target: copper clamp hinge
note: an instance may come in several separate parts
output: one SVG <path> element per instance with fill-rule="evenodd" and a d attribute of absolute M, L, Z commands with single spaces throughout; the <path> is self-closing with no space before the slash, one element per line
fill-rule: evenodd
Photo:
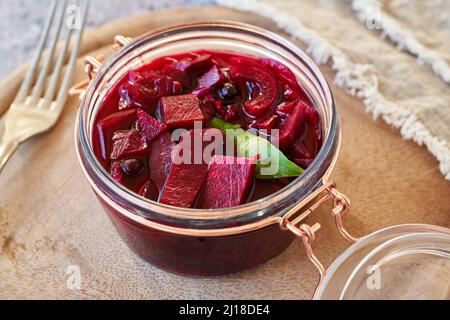
<path fill-rule="evenodd" d="M 318 290 L 326 275 L 326 270 L 324 266 L 316 256 L 313 251 L 312 244 L 315 240 L 316 232 L 320 230 L 321 226 L 318 222 L 311 226 L 307 224 L 300 224 L 304 219 L 329 199 L 333 199 L 333 207 L 331 212 L 334 217 L 337 228 L 341 235 L 350 242 L 356 242 L 358 239 L 350 235 L 343 225 L 343 217 L 348 211 L 350 207 L 350 202 L 348 198 L 337 190 L 332 182 L 325 183 L 306 199 L 292 208 L 280 221 L 280 228 L 283 230 L 288 230 L 297 236 L 301 238 L 305 248 L 307 256 L 319 272 L 319 280 L 312 298 L 316 297 Z M 305 207 L 308 203 L 313 203 L 309 208 L 299 214 L 298 211 Z"/>
<path fill-rule="evenodd" d="M 99 71 L 102 66 L 102 63 L 105 58 L 105 55 L 100 55 L 96 57 L 88 56 L 86 57 L 84 62 L 85 66 L 85 72 L 88 78 L 87 79 L 72 86 L 69 91 L 69 95 L 74 96 L 79 95 L 81 100 L 86 90 L 93 78 L 95 74 Z M 126 37 L 120 35 L 116 35 L 114 40 L 113 50 L 117 51 L 129 44 L 132 40 L 132 38 Z"/>

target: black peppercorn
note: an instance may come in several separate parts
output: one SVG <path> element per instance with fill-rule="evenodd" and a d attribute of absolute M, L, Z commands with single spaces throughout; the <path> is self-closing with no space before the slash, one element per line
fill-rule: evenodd
<path fill-rule="evenodd" d="M 138 175 L 142 172 L 143 168 L 143 165 L 141 161 L 137 159 L 129 159 L 127 160 L 123 160 L 120 165 L 122 169 L 126 174 L 130 176 L 134 176 Z"/>
<path fill-rule="evenodd" d="M 236 96 L 238 92 L 236 86 L 230 83 L 225 83 L 221 89 L 219 91 L 219 95 L 222 100 L 229 100 Z"/>

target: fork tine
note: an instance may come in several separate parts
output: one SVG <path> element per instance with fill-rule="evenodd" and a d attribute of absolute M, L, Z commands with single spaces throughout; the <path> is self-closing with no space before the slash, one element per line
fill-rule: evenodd
<path fill-rule="evenodd" d="M 68 91 L 72 81 L 73 75 L 81 41 L 86 22 L 90 4 L 90 0 L 86 0 L 82 9 L 81 18 L 81 22 L 79 30 L 77 32 L 73 48 L 71 54 L 69 62 L 67 66 L 66 73 L 58 94 L 57 98 L 55 102 L 52 106 L 52 109 L 61 108 L 65 103 L 68 95 Z"/>
<path fill-rule="evenodd" d="M 67 4 L 67 0 L 58 1 L 62 3 L 57 21 L 57 28 L 54 33 L 50 42 L 49 49 L 48 47 L 46 60 L 43 65 L 40 72 L 37 80 L 32 91 L 31 97 L 33 102 L 37 102 L 43 92 L 47 77 L 49 69 L 53 60 L 55 50 L 60 34 L 63 23 Z"/>
<path fill-rule="evenodd" d="M 24 101 L 26 97 L 34 79 L 34 76 L 38 67 L 42 53 L 46 43 L 51 25 L 56 11 L 57 4 L 57 0 L 53 0 L 48 18 L 47 18 L 44 30 L 39 41 L 37 49 L 34 56 L 30 67 L 26 75 L 17 95 L 14 101 L 16 103 Z"/>
<path fill-rule="evenodd" d="M 66 28 L 63 37 L 63 43 L 61 48 L 58 54 L 58 56 L 53 72 L 51 76 L 50 82 L 46 90 L 44 98 L 40 103 L 41 105 L 48 106 L 53 101 L 54 97 L 61 71 L 64 65 L 65 60 L 67 51 L 69 46 L 72 32 L 72 28 Z"/>

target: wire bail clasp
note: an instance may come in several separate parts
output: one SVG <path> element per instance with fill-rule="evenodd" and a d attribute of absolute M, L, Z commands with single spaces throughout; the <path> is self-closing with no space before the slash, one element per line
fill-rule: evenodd
<path fill-rule="evenodd" d="M 84 70 L 88 78 L 88 79 L 78 83 L 71 87 L 69 91 L 69 95 L 74 96 L 79 95 L 81 100 L 86 90 L 86 89 L 96 73 L 99 71 L 102 66 L 102 62 L 106 57 L 102 54 L 96 57 L 88 56 L 85 59 L 84 63 L 85 65 Z"/>
<path fill-rule="evenodd" d="M 333 207 L 331 213 L 335 219 L 336 226 L 341 235 L 347 240 L 352 243 L 356 242 L 360 238 L 352 237 L 346 229 L 343 224 L 343 216 L 349 211 L 350 207 L 350 201 L 348 197 L 338 191 L 335 186 L 332 186 L 328 189 L 333 198 Z"/>
<path fill-rule="evenodd" d="M 113 48 L 116 52 L 117 51 L 121 49 L 126 46 L 133 41 L 133 38 L 120 35 L 116 35 L 114 38 L 114 43 Z"/>
<path fill-rule="evenodd" d="M 306 254 L 309 259 L 317 269 L 319 273 L 319 279 L 314 292 L 313 299 L 317 296 L 318 290 L 323 282 L 327 272 L 324 266 L 316 256 L 311 245 L 315 241 L 316 233 L 320 230 L 321 226 L 318 222 L 311 226 L 307 224 L 299 224 L 308 216 L 325 202 L 331 198 L 333 201 L 333 207 L 331 213 L 334 218 L 338 230 L 343 237 L 350 242 L 356 242 L 358 239 L 350 235 L 343 225 L 343 217 L 348 211 L 350 207 L 350 202 L 348 198 L 337 190 L 333 182 L 330 181 L 325 183 L 303 201 L 295 206 L 287 212 L 280 221 L 280 228 L 283 230 L 288 230 L 297 236 L 301 238 L 305 248 Z M 312 203 L 309 208 L 299 214 L 298 211 L 305 207 L 308 203 Z"/>
<path fill-rule="evenodd" d="M 321 226 L 319 223 L 315 223 L 315 224 L 311 226 L 307 224 L 302 224 L 298 227 L 293 224 L 288 222 L 286 225 L 287 229 L 297 236 L 301 238 L 306 251 L 306 254 L 309 259 L 317 269 L 319 273 L 319 278 L 318 282 L 314 291 L 314 298 L 317 291 L 324 279 L 326 274 L 326 270 L 324 266 L 317 257 L 314 253 L 312 246 L 316 236 L 316 232 L 320 230 Z"/>
<path fill-rule="evenodd" d="M 102 54 L 96 57 L 87 56 L 84 62 L 85 66 L 84 70 L 87 75 L 88 79 L 78 83 L 71 87 L 69 91 L 69 95 L 74 96 L 78 95 L 82 99 L 87 87 L 88 87 L 94 76 L 100 69 L 105 58 L 106 57 Z M 118 51 L 127 45 L 133 40 L 132 38 L 119 35 L 116 35 L 114 39 L 114 43 L 113 47 L 114 51 Z"/>

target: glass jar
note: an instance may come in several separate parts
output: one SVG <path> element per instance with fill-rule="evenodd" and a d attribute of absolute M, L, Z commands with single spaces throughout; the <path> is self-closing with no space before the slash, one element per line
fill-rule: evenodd
<path fill-rule="evenodd" d="M 326 80 L 311 59 L 299 48 L 280 36 L 259 28 L 234 22 L 206 22 L 172 26 L 150 32 L 132 41 L 123 37 L 116 37 L 117 43 L 121 49 L 103 66 L 94 58 L 87 58 L 87 68 L 93 78 L 83 95 L 76 126 L 76 147 L 81 166 L 92 188 L 119 232 L 130 248 L 147 261 L 163 269 L 184 275 L 205 276 L 223 275 L 253 267 L 272 259 L 288 247 L 296 235 L 312 239 L 319 226 L 298 225 L 322 202 L 334 196 L 336 205 L 345 209 L 349 202 L 336 191 L 329 179 L 338 155 L 340 138 L 340 126 L 334 99 Z M 127 72 L 159 57 L 194 50 L 205 49 L 226 50 L 274 59 L 282 63 L 292 70 L 318 110 L 322 125 L 323 144 L 317 157 L 303 175 L 281 190 L 263 199 L 237 207 L 214 210 L 184 209 L 164 205 L 141 197 L 115 182 L 98 161 L 93 151 L 92 138 L 94 120 L 105 96 Z"/>

